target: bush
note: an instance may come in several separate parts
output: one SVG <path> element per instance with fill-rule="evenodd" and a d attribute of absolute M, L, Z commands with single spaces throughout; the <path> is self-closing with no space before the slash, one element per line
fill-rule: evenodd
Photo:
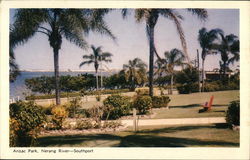
<path fill-rule="evenodd" d="M 124 115 L 128 115 L 131 109 L 130 101 L 128 97 L 123 96 L 119 95 L 112 95 L 108 97 L 103 101 L 104 106 L 104 110 L 103 117 L 105 119 L 117 119 Z"/>
<path fill-rule="evenodd" d="M 139 114 L 145 114 L 149 112 L 149 111 L 152 107 L 152 100 L 150 96 L 138 96 L 135 100 L 133 105 L 135 109 L 136 108 L 139 112 Z"/>
<path fill-rule="evenodd" d="M 215 81 L 213 82 L 209 82 L 211 83 L 207 82 L 205 83 L 204 90 L 206 92 L 210 92 L 217 91 L 221 90 L 222 85 Z"/>
<path fill-rule="evenodd" d="M 83 130 L 83 129 L 87 129 L 94 128 L 94 127 L 90 119 L 86 119 L 82 120 L 78 120 L 76 123 L 76 129 Z"/>
<path fill-rule="evenodd" d="M 66 107 L 69 114 L 70 119 L 71 118 L 75 118 L 78 110 L 81 106 L 82 105 L 81 100 L 81 98 L 79 97 L 74 97 L 76 98 L 72 98 L 69 102 L 69 103 Z"/>
<path fill-rule="evenodd" d="M 52 120 L 55 125 L 56 129 L 62 129 L 62 125 L 64 120 L 68 117 L 68 113 L 65 106 L 62 106 L 58 105 L 53 107 L 51 113 L 52 111 Z"/>
<path fill-rule="evenodd" d="M 232 125 L 240 125 L 240 101 L 238 100 L 236 101 L 232 101 L 229 106 L 226 114 L 226 120 L 230 127 L 232 127 Z"/>
<path fill-rule="evenodd" d="M 38 106 L 33 103 L 35 102 L 25 102 L 19 101 L 19 102 L 11 104 L 10 107 L 10 146 L 13 147 L 25 147 L 34 146 L 36 142 L 37 135 L 40 130 L 43 126 L 44 121 L 45 122 L 46 118 L 45 114 L 44 114 L 41 106 Z"/>
<path fill-rule="evenodd" d="M 170 98 L 167 96 L 153 96 L 152 99 L 152 104 L 153 106 L 151 107 L 156 108 L 167 107 L 169 102 L 170 102 Z"/>
<path fill-rule="evenodd" d="M 149 95 L 149 88 L 136 88 L 135 91 L 137 94 L 138 95 Z"/>
<path fill-rule="evenodd" d="M 121 123 L 120 121 L 105 121 L 102 127 L 105 128 L 116 128 L 123 125 Z"/>
<path fill-rule="evenodd" d="M 189 84 L 181 84 L 177 85 L 177 89 L 180 94 L 187 94 L 195 92 L 198 92 L 199 90 L 199 88 L 198 83 L 191 83 Z"/>

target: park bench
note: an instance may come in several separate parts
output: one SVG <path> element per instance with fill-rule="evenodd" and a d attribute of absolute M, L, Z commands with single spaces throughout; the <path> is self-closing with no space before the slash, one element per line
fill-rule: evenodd
<path fill-rule="evenodd" d="M 199 110 L 199 113 L 207 111 L 210 111 L 212 107 L 214 97 L 213 94 L 210 98 L 209 102 L 205 102 L 205 106 L 204 104 L 203 109 Z"/>

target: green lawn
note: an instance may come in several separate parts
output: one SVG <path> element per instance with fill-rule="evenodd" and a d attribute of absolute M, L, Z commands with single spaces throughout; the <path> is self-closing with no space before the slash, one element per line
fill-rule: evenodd
<path fill-rule="evenodd" d="M 162 108 L 153 110 L 156 114 L 157 115 L 152 118 L 156 119 L 169 118 L 188 118 L 209 117 L 221 117 L 225 116 L 226 111 L 228 107 L 228 105 L 231 101 L 239 99 L 239 91 L 235 90 L 236 91 L 222 91 L 216 92 L 198 93 L 188 94 L 174 95 L 170 95 L 171 102 L 169 103 L 170 109 Z M 210 99 L 211 95 L 214 95 L 214 99 L 213 103 L 212 110 L 208 112 L 199 113 L 199 110 L 202 109 L 202 105 L 204 105 L 204 103 Z"/>
<path fill-rule="evenodd" d="M 59 136 L 53 136 L 39 137 L 38 140 L 39 144 L 38 147 L 239 147 L 239 131 L 235 131 L 228 129 L 226 125 L 220 124 L 215 124 L 213 125 L 191 125 L 185 126 L 181 125 L 171 126 L 156 126 L 140 127 L 140 129 L 137 133 L 133 132 L 131 128 L 126 131 L 118 132 L 96 133 L 92 134 Z"/>

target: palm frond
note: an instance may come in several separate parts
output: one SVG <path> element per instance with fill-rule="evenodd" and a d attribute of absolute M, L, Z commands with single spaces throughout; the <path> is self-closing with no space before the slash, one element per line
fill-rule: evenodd
<path fill-rule="evenodd" d="M 185 38 L 184 32 L 181 26 L 181 24 L 178 18 L 179 14 L 178 16 L 178 13 L 172 11 L 168 11 L 169 18 L 173 20 L 176 26 L 177 31 L 179 35 L 179 37 L 181 41 L 181 45 L 182 45 L 185 56 L 187 59 L 189 63 L 190 59 L 187 51 L 187 46 Z"/>
<path fill-rule="evenodd" d="M 115 34 L 114 36 L 113 34 L 104 20 L 104 15 L 105 15 L 112 9 L 92 9 L 91 14 L 91 23 L 90 21 L 92 31 L 97 32 L 101 34 L 106 35 L 113 39 L 114 40 L 116 40 Z"/>
<path fill-rule="evenodd" d="M 87 64 L 88 65 L 92 64 L 93 63 L 95 62 L 92 60 L 87 60 L 89 61 L 84 61 L 80 63 L 79 67 L 83 67 L 82 66 Z"/>
<path fill-rule="evenodd" d="M 204 21 L 207 19 L 208 15 L 207 10 L 205 9 L 189 9 L 187 10 L 193 13 L 191 14 L 197 15 L 198 18 Z"/>

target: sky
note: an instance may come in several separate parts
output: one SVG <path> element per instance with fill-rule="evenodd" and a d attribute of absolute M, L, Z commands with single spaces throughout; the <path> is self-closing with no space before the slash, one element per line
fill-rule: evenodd
<path fill-rule="evenodd" d="M 106 36 L 95 33 L 91 33 L 85 38 L 89 45 L 102 46 L 102 51 L 113 53 L 112 61 L 114 62 L 106 64 L 109 69 L 122 69 L 123 64 L 129 63 L 128 61 L 138 57 L 142 59 L 147 65 L 149 60 L 149 48 L 145 28 L 145 22 L 137 23 L 134 18 L 133 10 L 127 18 L 123 19 L 119 11 L 115 10 L 106 15 L 105 20 L 112 32 L 118 39 L 115 41 Z M 239 37 L 239 9 L 208 9 L 208 19 L 205 21 L 201 21 L 195 16 L 185 10 L 177 9 L 180 14 L 183 15 L 184 19 L 181 23 L 186 39 L 189 56 L 191 60 L 195 59 L 197 54 L 197 48 L 201 54 L 201 50 L 197 38 L 199 29 L 205 26 L 208 30 L 218 28 L 222 29 L 226 35 L 229 34 L 233 34 Z M 49 46 L 48 37 L 40 33 L 36 33 L 35 36 L 22 46 L 19 46 L 14 50 L 17 62 L 21 70 L 53 70 L 53 49 Z M 175 25 L 171 20 L 161 17 L 160 17 L 155 28 L 155 43 L 157 50 L 162 58 L 164 52 L 175 48 L 182 49 L 181 44 Z M 73 44 L 63 39 L 62 47 L 59 52 L 59 60 L 60 70 L 80 70 L 78 69 L 87 70 L 94 70 L 94 65 L 84 66 L 79 69 L 79 64 L 83 61 L 82 56 L 91 53 L 91 49 L 85 50 L 81 49 Z M 207 55 L 205 62 L 205 70 L 212 70 L 215 68 L 219 68 L 220 55 Z M 13 23 L 15 10 L 11 8 L 10 13 L 10 23 Z M 239 63 L 235 63 L 231 68 L 234 69 L 238 68 Z"/>

